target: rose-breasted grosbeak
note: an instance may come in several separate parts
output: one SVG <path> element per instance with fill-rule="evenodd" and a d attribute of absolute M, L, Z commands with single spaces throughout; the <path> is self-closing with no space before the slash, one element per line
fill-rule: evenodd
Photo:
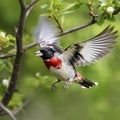
<path fill-rule="evenodd" d="M 58 80 L 52 84 L 52 90 L 56 89 L 56 84 L 61 81 L 64 81 L 64 88 L 68 87 L 69 84 L 74 82 L 79 84 L 81 87 L 85 88 L 89 88 L 94 86 L 98 84 L 97 83 L 89 80 L 82 76 L 75 68 L 77 66 L 84 66 L 95 62 L 101 58 L 109 53 L 113 48 L 116 42 L 115 40 L 117 36 L 117 31 L 115 31 L 113 32 L 114 27 L 111 27 L 109 26 L 96 36 L 86 41 L 80 43 L 76 43 L 72 44 L 63 51 L 61 49 L 57 44 L 57 41 L 58 39 L 55 26 L 52 25 L 49 20 L 44 18 L 40 23 L 37 28 L 35 34 L 35 38 L 39 46 L 40 46 L 40 50 L 36 52 L 36 55 L 41 57 L 43 60 L 46 66 L 53 74 Z"/>

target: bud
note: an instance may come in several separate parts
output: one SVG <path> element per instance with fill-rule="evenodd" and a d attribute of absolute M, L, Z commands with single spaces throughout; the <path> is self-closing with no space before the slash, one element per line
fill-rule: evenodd
<path fill-rule="evenodd" d="M 88 2 L 88 6 L 92 6 L 93 3 L 90 1 Z"/>
<path fill-rule="evenodd" d="M 40 77 L 41 76 L 39 72 L 37 72 L 36 75 L 36 77 Z"/>
<path fill-rule="evenodd" d="M 112 7 L 107 7 L 106 11 L 109 13 L 113 13 L 114 12 L 114 8 Z"/>
<path fill-rule="evenodd" d="M 104 3 L 101 3 L 100 7 L 101 5 L 101 7 L 106 6 L 106 3 L 102 2 Z"/>
<path fill-rule="evenodd" d="M 7 35 L 3 32 L 0 32 L 0 36 L 5 37 Z"/>
<path fill-rule="evenodd" d="M 7 79 L 3 79 L 2 82 L 3 86 L 8 87 L 9 83 L 9 80 Z"/>

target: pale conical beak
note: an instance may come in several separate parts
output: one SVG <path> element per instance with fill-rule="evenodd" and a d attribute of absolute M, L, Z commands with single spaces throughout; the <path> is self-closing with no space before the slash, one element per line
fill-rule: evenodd
<path fill-rule="evenodd" d="M 36 56 L 42 56 L 44 54 L 39 51 L 37 51 L 36 54 Z"/>

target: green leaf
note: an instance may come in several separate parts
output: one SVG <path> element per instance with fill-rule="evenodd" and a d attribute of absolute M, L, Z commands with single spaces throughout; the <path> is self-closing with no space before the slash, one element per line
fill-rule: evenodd
<path fill-rule="evenodd" d="M 115 18 L 112 14 L 112 16 L 109 16 L 107 19 L 112 22 L 116 21 L 115 20 Z"/>
<path fill-rule="evenodd" d="M 23 95 L 22 95 L 19 93 L 14 93 L 12 98 L 9 104 L 9 108 L 11 109 L 15 109 L 17 107 L 21 107 L 23 104 Z"/>
<path fill-rule="evenodd" d="M 13 65 L 10 61 L 6 60 L 6 62 L 5 69 L 9 72 L 11 73 L 13 66 Z"/>
<path fill-rule="evenodd" d="M 65 17 L 66 16 L 62 15 L 59 21 L 60 21 L 61 25 L 62 24 L 64 23 L 64 19 Z"/>
<path fill-rule="evenodd" d="M 3 86 L 2 81 L 1 79 L 0 84 L 0 95 L 3 95 L 5 93 L 6 89 L 6 88 L 7 87 Z"/>
<path fill-rule="evenodd" d="M 10 40 L 16 41 L 15 40 L 17 39 L 15 37 L 9 34 L 10 35 L 5 36 Z"/>
<path fill-rule="evenodd" d="M 97 24 L 102 25 L 104 23 L 105 19 L 104 18 L 104 14 L 103 14 L 98 18 L 97 23 Z"/>
<path fill-rule="evenodd" d="M 0 36 L 0 46 L 2 46 L 2 48 L 5 44 L 6 42 L 7 44 L 8 40 L 6 37 Z"/>
<path fill-rule="evenodd" d="M 63 7 L 63 11 L 64 11 L 68 10 L 72 8 L 77 4 L 75 3 L 70 4 L 72 3 L 65 3 Z"/>
<path fill-rule="evenodd" d="M 2 46 L 2 48 L 6 48 L 10 46 L 15 46 L 15 37 L 14 37 L 11 35 L 10 34 L 6 36 L 6 33 L 2 32 L 0 32 L 0 46 Z"/>
<path fill-rule="evenodd" d="M 14 48 L 10 50 L 7 52 L 11 54 L 12 53 L 16 53 L 16 49 Z"/>
<path fill-rule="evenodd" d="M 69 14 L 75 12 L 72 10 L 68 10 L 70 11 L 66 11 L 62 13 L 64 15 Z"/>
<path fill-rule="evenodd" d="M 73 3 L 65 3 L 64 2 L 62 11 L 66 11 L 70 10 L 75 11 L 75 9 L 81 8 L 79 7 L 84 3 L 80 2 L 75 2 Z"/>
<path fill-rule="evenodd" d="M 107 2 L 104 0 L 98 0 L 99 2 L 103 3 Z"/>
<path fill-rule="evenodd" d="M 4 63 L 4 60 L 0 59 L 0 70 L 1 72 L 4 68 L 4 64 L 3 66 Z"/>
<path fill-rule="evenodd" d="M 39 7 L 41 7 L 41 9 L 45 9 L 48 8 L 49 5 L 47 4 L 43 4 Z"/>

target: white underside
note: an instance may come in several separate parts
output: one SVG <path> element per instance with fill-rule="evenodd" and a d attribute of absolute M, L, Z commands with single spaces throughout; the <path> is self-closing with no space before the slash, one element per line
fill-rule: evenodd
<path fill-rule="evenodd" d="M 65 81 L 69 81 L 68 80 L 72 82 L 75 76 L 75 72 L 72 66 L 70 65 L 66 65 L 68 64 L 63 63 L 61 68 L 59 69 L 52 67 L 50 67 L 50 71 L 54 74 L 52 75 L 56 75 L 54 76 L 61 80 Z"/>

